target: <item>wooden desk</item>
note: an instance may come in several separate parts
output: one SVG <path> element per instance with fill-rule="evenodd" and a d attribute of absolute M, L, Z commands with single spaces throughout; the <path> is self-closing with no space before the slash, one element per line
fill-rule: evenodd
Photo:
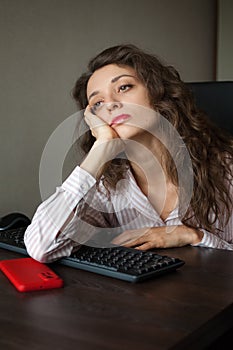
<path fill-rule="evenodd" d="M 65 281 L 64 289 L 22 293 L 17 292 L 4 275 L 0 272 L 0 348 L 6 350 L 71 350 L 107 350 L 192 349 L 206 349 L 209 344 L 233 326 L 233 252 L 191 247 L 159 251 L 168 255 L 179 257 L 187 263 L 175 272 L 138 284 L 133 284 L 56 264 L 51 266 Z M 21 255 L 0 249 L 0 259 L 17 258 Z"/>

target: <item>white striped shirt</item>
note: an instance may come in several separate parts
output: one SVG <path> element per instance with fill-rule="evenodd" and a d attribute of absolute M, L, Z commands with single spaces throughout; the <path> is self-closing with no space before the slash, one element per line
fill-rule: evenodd
<path fill-rule="evenodd" d="M 63 184 L 57 188 L 55 193 L 51 196 L 38 207 L 30 225 L 28 227 L 25 233 L 25 242 L 28 252 L 33 258 L 42 262 L 50 262 L 65 256 L 69 256 L 73 250 L 80 244 L 84 243 L 96 233 L 100 229 L 114 234 L 118 234 L 126 230 L 147 227 L 153 227 L 175 225 L 182 225 L 178 213 L 178 209 L 173 210 L 167 218 L 163 221 L 138 186 L 130 170 L 126 173 L 126 178 L 117 184 L 116 190 L 111 190 L 109 198 L 102 183 L 97 191 L 95 178 L 84 170 L 77 166 Z M 218 236 L 204 230 L 202 230 L 204 234 L 202 241 L 194 246 L 208 247 L 222 249 L 233 250 L 233 214 L 223 232 Z"/>

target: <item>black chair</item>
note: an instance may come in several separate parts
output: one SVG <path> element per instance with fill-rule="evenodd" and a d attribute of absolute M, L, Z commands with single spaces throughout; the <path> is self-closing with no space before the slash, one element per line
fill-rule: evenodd
<path fill-rule="evenodd" d="M 198 82 L 186 83 L 191 89 L 194 95 L 194 97 L 199 108 L 207 113 L 211 120 L 215 121 L 215 124 L 224 129 L 233 135 L 233 81 L 226 81 L 222 82 L 218 81 L 211 82 Z"/>

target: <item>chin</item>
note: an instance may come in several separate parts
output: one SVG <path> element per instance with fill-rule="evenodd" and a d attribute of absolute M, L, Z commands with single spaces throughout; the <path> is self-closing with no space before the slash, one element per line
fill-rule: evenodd
<path fill-rule="evenodd" d="M 114 128 L 119 136 L 120 138 L 125 139 L 125 140 L 134 138 L 138 135 L 142 134 L 142 130 L 138 128 L 130 126 L 127 126 L 123 124 L 119 124 L 120 125 L 116 125 Z"/>

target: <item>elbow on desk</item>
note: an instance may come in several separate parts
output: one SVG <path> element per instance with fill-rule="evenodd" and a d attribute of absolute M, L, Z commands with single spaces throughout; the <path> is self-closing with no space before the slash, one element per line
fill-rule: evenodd
<path fill-rule="evenodd" d="M 39 251 L 41 252 L 36 251 L 29 246 L 31 245 L 27 245 L 25 240 L 25 242 L 27 251 L 27 252 L 30 257 L 37 261 L 41 263 L 49 263 L 50 261 L 48 254 L 45 253 L 47 252 L 43 252 Z"/>
<path fill-rule="evenodd" d="M 51 262 L 55 260 L 52 255 L 48 248 L 42 248 L 42 246 L 39 242 L 32 240 L 32 238 L 31 237 L 27 235 L 27 231 L 25 232 L 24 241 L 28 255 L 35 260 L 42 263 L 47 263 Z"/>
<path fill-rule="evenodd" d="M 74 243 L 69 239 L 65 239 L 60 241 L 50 240 L 45 238 L 41 238 L 41 235 L 37 234 L 35 230 L 32 231 L 29 227 L 25 232 L 24 241 L 28 255 L 35 260 L 42 263 L 51 263 L 62 258 L 70 255 L 73 249 Z"/>

